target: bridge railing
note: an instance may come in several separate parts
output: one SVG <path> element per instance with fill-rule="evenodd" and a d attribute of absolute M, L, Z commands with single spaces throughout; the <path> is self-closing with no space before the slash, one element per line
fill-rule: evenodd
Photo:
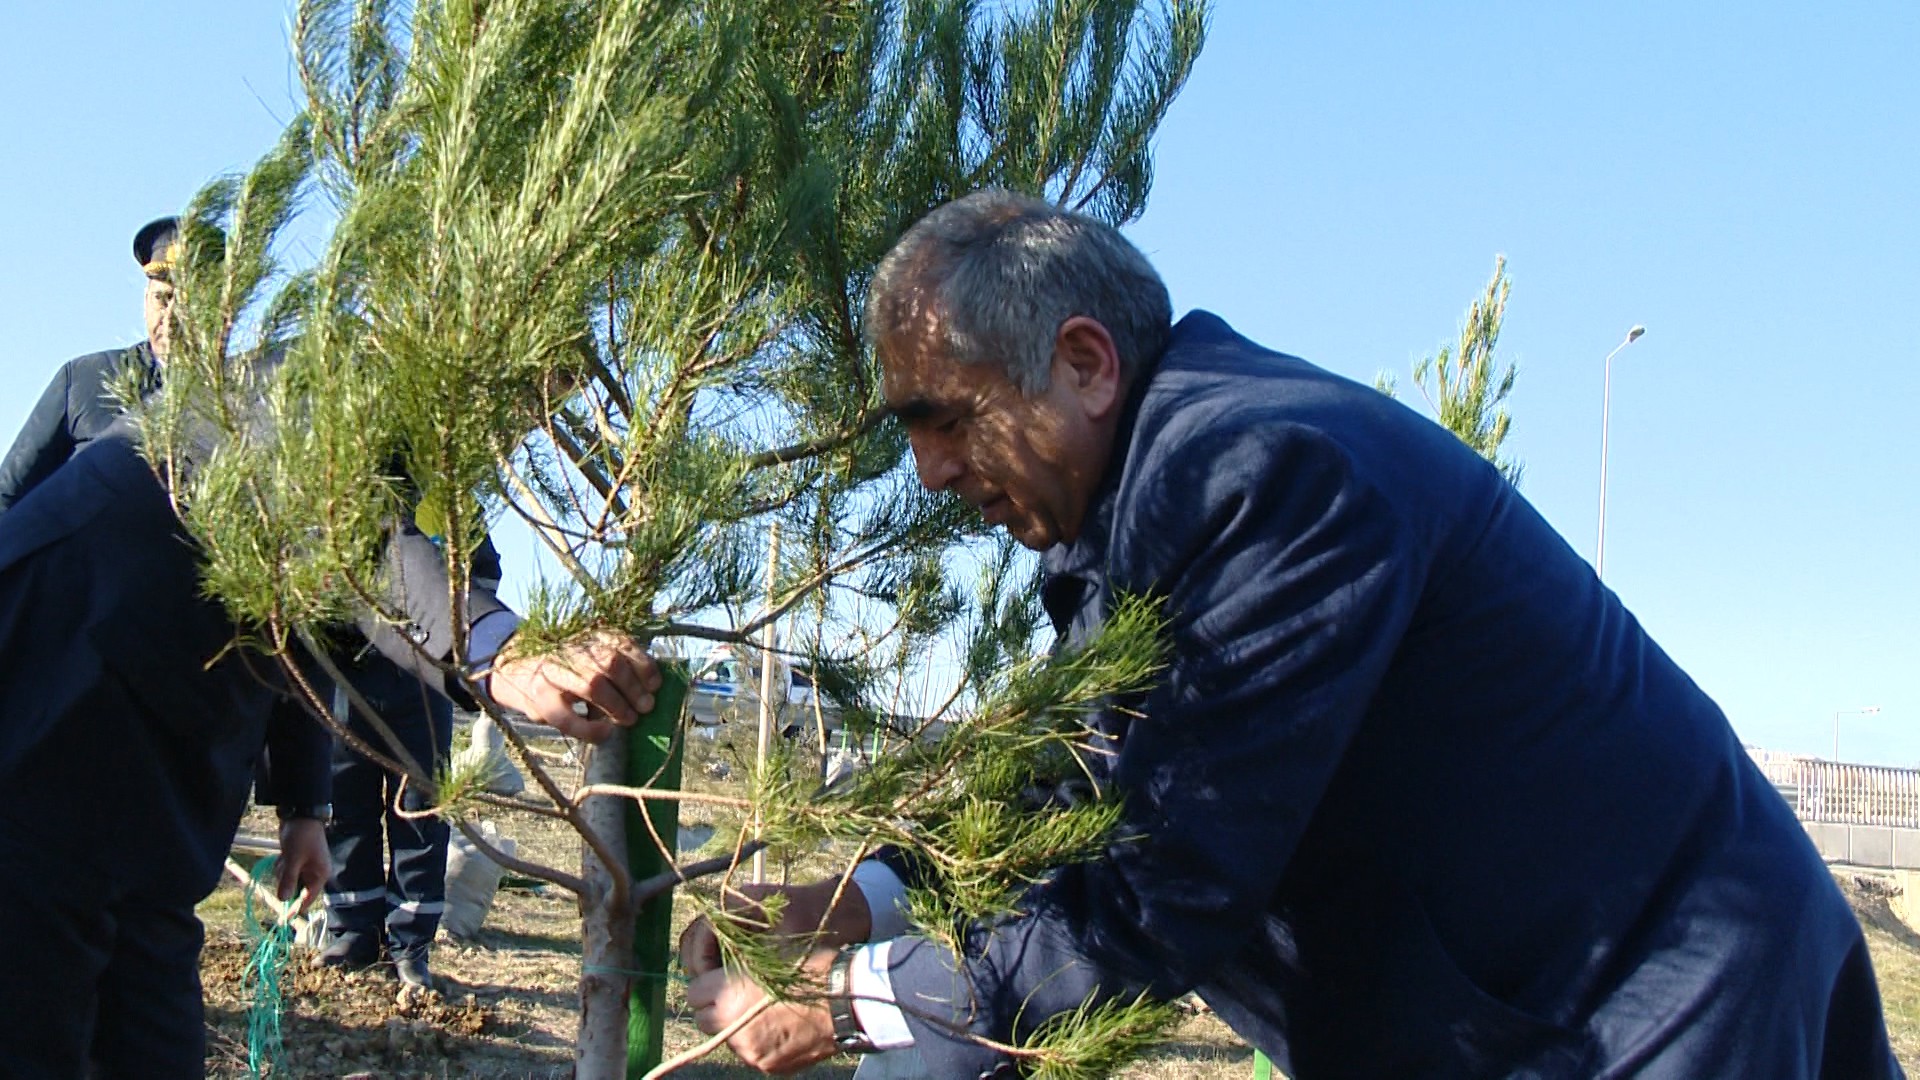
<path fill-rule="evenodd" d="M 1803 822 L 1920 828 L 1920 770 L 1899 768 L 1844 764 L 1754 749 L 1749 753 Z"/>

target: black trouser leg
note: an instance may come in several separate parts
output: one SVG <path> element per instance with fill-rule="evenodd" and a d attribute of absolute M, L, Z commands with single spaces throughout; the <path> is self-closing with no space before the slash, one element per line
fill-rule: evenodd
<path fill-rule="evenodd" d="M 445 909 L 445 882 L 449 829 L 443 818 L 405 817 L 393 811 L 393 792 L 389 791 L 386 827 L 390 856 L 386 941 L 392 954 L 426 955 Z M 432 760 L 436 769 L 446 760 L 452 727 L 451 705 L 435 694 L 426 703 L 426 715 L 408 729 L 425 737 L 412 739 L 411 751 L 423 762 Z M 425 808 L 426 800 L 411 786 L 401 797 L 402 808 L 411 812 Z"/>
<path fill-rule="evenodd" d="M 370 963 L 377 959 L 386 909 L 385 865 L 383 838 L 385 770 L 348 747 L 344 741 L 335 740 L 332 764 L 333 820 L 327 829 L 333 870 L 326 889 L 330 949 L 357 963 Z"/>
<path fill-rule="evenodd" d="M 384 941 L 389 953 L 425 955 L 444 909 L 444 886 L 448 828 L 438 818 L 409 818 L 394 811 L 395 798 L 410 813 L 428 805 L 419 790 L 411 785 L 402 793 L 399 780 L 341 743 L 336 743 L 333 771 L 334 823 L 329 832 L 335 871 L 328 888 L 330 934 L 361 957 Z M 349 678 L 423 769 L 436 770 L 446 761 L 451 735 L 451 706 L 442 695 L 428 691 L 417 679 L 380 658 L 372 657 L 345 670 Z M 372 745 L 385 751 L 385 742 L 357 708 L 349 710 L 343 700 L 337 703 L 336 715 L 350 714 L 349 727 Z"/>
<path fill-rule="evenodd" d="M 93 1080 L 112 1080 L 204 1076 L 206 1051 L 203 997 L 198 965 L 204 930 L 190 905 L 149 904 L 127 898 L 113 907 L 117 927 L 111 961 L 99 985 L 98 1025 L 95 1039 Z"/>
<path fill-rule="evenodd" d="M 0 839 L 0 966 L 0 1077 L 17 1080 L 71 1080 L 86 1073 L 97 1015 L 97 986 L 112 956 L 112 925 L 98 898 L 60 895 L 52 870 L 7 851 L 5 837 Z"/>
<path fill-rule="evenodd" d="M 108 897 L 103 890 L 62 890 L 59 874 L 36 861 L 7 857 L 0 842 L 0 1076 L 12 1080 L 67 1080 L 90 1075 L 96 1080 L 182 1080 L 204 1076 L 204 1023 L 198 967 L 203 932 L 188 903 L 158 903 L 130 896 Z"/>

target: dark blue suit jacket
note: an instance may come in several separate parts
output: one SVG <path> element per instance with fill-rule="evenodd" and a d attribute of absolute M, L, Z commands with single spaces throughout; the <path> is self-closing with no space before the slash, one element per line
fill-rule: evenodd
<path fill-rule="evenodd" d="M 1031 890 L 1024 917 L 971 931 L 963 961 L 924 941 L 894 943 L 892 983 L 933 1076 L 988 1074 L 1000 1057 L 950 1033 L 953 1026 L 1005 1042 L 1092 996 L 1147 990 L 1166 998 L 1194 988 L 1236 1030 L 1296 1077 L 1896 1076 L 1860 929 L 1794 817 L 1749 760 L 1718 708 L 1652 641 L 1587 566 L 1495 470 L 1441 428 L 1373 390 L 1256 346 L 1199 312 L 1177 325 L 1170 349 L 1134 392 L 1104 488 L 1078 541 L 1047 553 L 1046 607 L 1067 648 L 1097 631 L 1116 594 L 1166 597 L 1174 656 L 1156 690 L 1099 718 L 1119 753 L 1090 759 L 1125 797 L 1129 840 Z"/>
<path fill-rule="evenodd" d="M 0 872 L 61 873 L 78 894 L 136 889 L 152 901 L 193 903 L 213 888 L 233 835 L 272 719 L 307 768 L 276 778 L 293 785 L 275 793 L 282 803 L 323 802 L 329 735 L 314 720 L 287 712 L 291 704 L 274 663 L 248 651 L 222 608 L 202 593 L 200 555 L 183 530 L 161 483 L 140 455 L 130 423 L 122 418 L 87 443 L 0 516 Z M 411 638 L 431 657 L 450 656 L 452 635 L 446 571 L 437 546 L 415 528 L 401 524 L 387 543 L 387 600 L 412 621 L 402 630 L 366 621 L 369 640 L 391 658 L 442 689 L 445 677 L 414 649 Z M 471 622 L 502 607 L 490 592 L 473 591 L 467 610 Z"/>
<path fill-rule="evenodd" d="M 12 872 L 58 859 L 97 891 L 111 896 L 131 888 L 159 902 L 194 902 L 212 889 L 247 797 L 270 717 L 283 696 L 271 664 L 229 646 L 236 633 L 217 604 L 201 595 L 198 561 L 162 490 L 128 438 L 95 439 L 0 517 L 0 813 L 0 852 Z M 325 801 L 324 773 L 307 770 L 315 790 L 290 792 L 291 801 Z M 298 719 L 286 725 L 290 736 L 318 726 Z M 322 740 L 303 756 L 323 765 Z"/>

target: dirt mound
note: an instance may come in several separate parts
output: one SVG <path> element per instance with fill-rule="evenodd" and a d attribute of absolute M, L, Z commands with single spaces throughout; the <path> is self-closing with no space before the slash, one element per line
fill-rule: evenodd
<path fill-rule="evenodd" d="M 1920 930 L 1913 925 L 1913 918 L 1917 913 L 1912 906 L 1917 897 L 1910 896 L 1898 879 L 1878 874 L 1852 873 L 1842 871 L 1835 874 L 1835 879 L 1863 926 L 1883 932 L 1907 948 L 1920 950 Z"/>

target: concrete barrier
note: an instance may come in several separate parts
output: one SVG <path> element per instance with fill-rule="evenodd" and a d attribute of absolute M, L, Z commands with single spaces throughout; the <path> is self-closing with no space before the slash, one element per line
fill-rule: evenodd
<path fill-rule="evenodd" d="M 1920 829 L 1901 827 L 1804 822 L 1804 827 L 1825 861 L 1872 868 L 1920 871 Z"/>

